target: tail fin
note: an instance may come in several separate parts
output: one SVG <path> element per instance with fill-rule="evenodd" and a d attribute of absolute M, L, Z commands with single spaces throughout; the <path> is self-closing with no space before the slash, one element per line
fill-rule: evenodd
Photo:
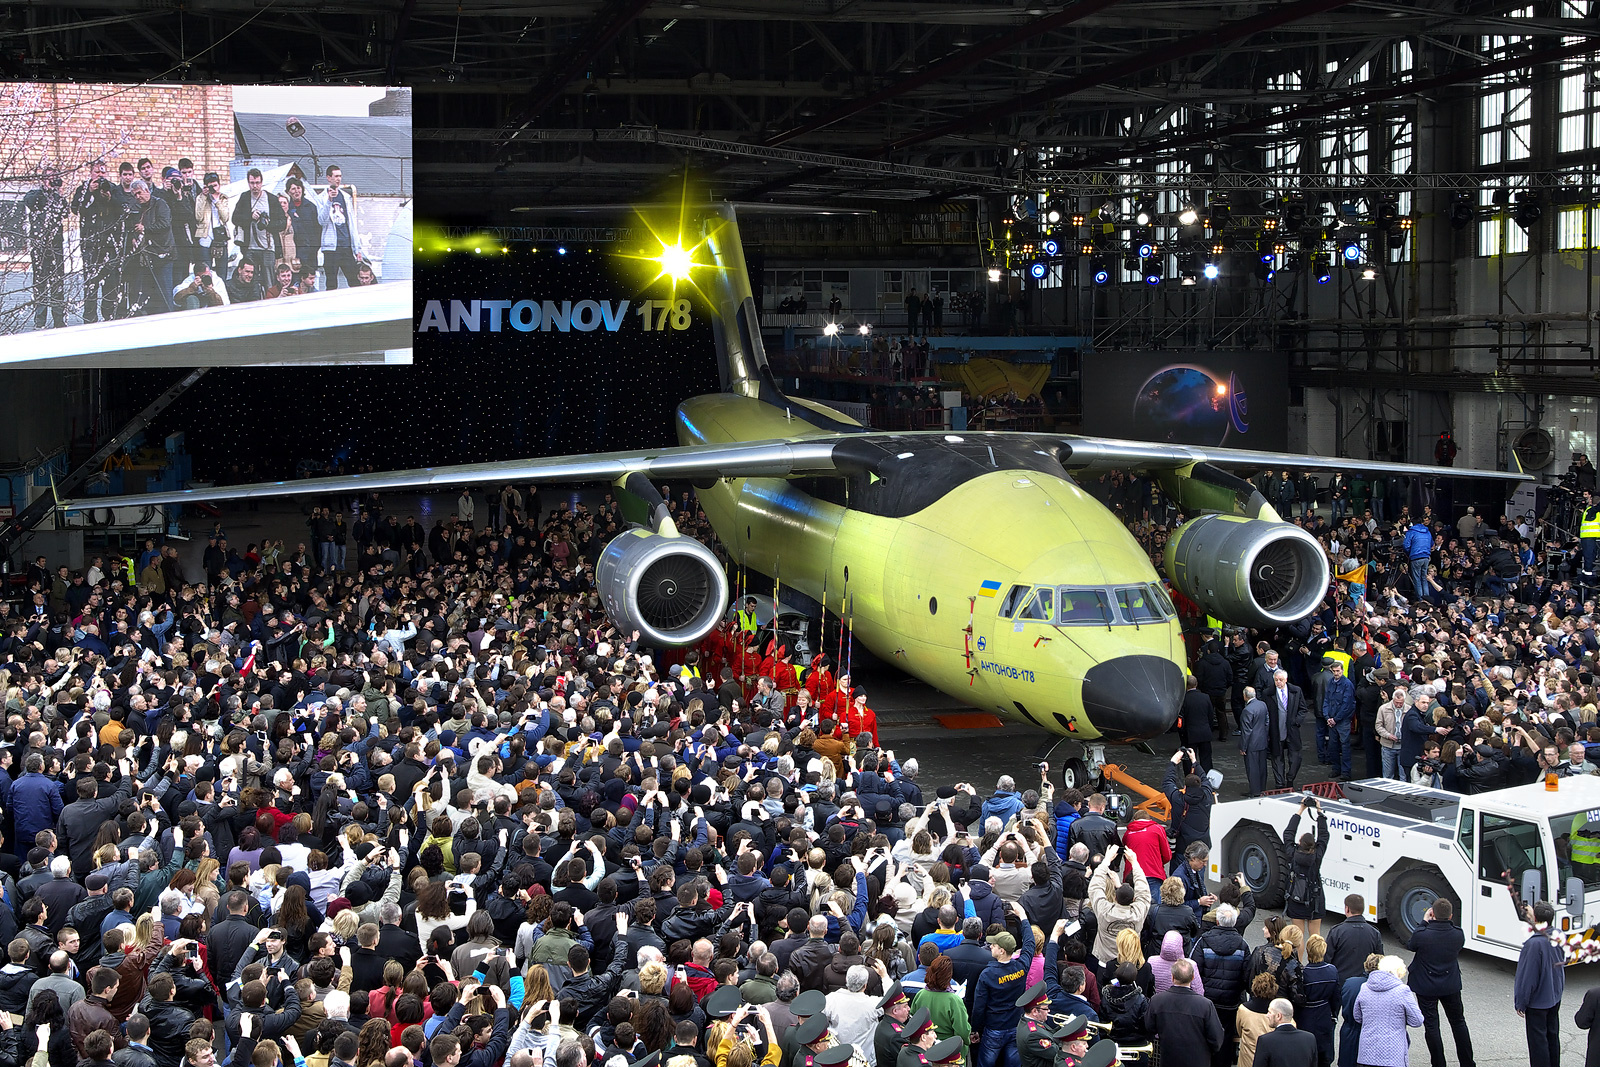
<path fill-rule="evenodd" d="M 715 266 L 709 292 L 714 304 L 713 319 L 722 391 L 770 401 L 774 389 L 760 333 L 758 313 L 750 283 L 734 204 L 723 203 L 712 208 L 705 217 L 705 242 Z"/>

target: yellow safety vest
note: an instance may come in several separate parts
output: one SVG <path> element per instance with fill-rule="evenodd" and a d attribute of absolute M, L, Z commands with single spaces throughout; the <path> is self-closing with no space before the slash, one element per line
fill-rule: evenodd
<path fill-rule="evenodd" d="M 1323 659 L 1331 658 L 1341 663 L 1347 676 L 1349 675 L 1351 661 L 1351 657 L 1347 654 L 1341 651 L 1335 650 L 1328 650 L 1323 653 Z"/>
<path fill-rule="evenodd" d="M 1600 538 L 1600 507 L 1594 507 L 1584 511 L 1580 527 L 1580 538 L 1587 539 L 1595 539 Z"/>
<path fill-rule="evenodd" d="M 757 616 L 755 612 L 748 611 L 740 609 L 737 613 L 739 628 L 746 633 L 755 633 L 759 626 Z"/>
<path fill-rule="evenodd" d="M 686 677 L 701 678 L 701 673 L 696 666 L 685 663 L 681 668 L 680 675 Z"/>
<path fill-rule="evenodd" d="M 1587 831 L 1573 834 L 1570 839 L 1571 849 L 1571 858 L 1573 863 L 1600 866 L 1600 836 Z"/>

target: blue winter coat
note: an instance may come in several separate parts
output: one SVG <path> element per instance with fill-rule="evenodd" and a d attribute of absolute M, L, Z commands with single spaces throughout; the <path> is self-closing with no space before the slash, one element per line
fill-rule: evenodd
<path fill-rule="evenodd" d="M 15 827 L 19 840 L 30 840 L 38 830 L 54 828 L 64 806 L 59 783 L 39 773 L 25 773 L 14 782 L 12 793 L 12 806 Z"/>
<path fill-rule="evenodd" d="M 1356 707 L 1354 686 L 1349 678 L 1341 675 L 1328 680 L 1324 692 L 1322 714 L 1324 719 L 1332 718 L 1339 724 L 1349 723 L 1354 716 Z"/>
<path fill-rule="evenodd" d="M 998 791 L 983 802 L 981 812 L 985 820 L 992 815 L 1000 817 L 1002 824 L 1007 823 L 1015 815 L 1022 810 L 1023 804 L 1019 795 L 1014 791 Z"/>
<path fill-rule="evenodd" d="M 1069 837 L 1072 824 L 1080 817 L 1080 813 L 1066 801 L 1058 803 L 1055 810 L 1056 830 L 1055 849 L 1060 859 L 1064 862 L 1069 859 L 1070 843 Z"/>
<path fill-rule="evenodd" d="M 1409 528 L 1403 538 L 1403 546 L 1409 559 L 1417 559 L 1430 555 L 1433 547 L 1433 537 L 1425 525 L 1419 522 Z"/>

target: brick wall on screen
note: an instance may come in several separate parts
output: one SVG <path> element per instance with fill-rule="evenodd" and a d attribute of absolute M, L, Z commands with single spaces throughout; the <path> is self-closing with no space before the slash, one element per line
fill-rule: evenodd
<path fill-rule="evenodd" d="M 18 130 L 14 119 L 9 133 L 14 140 L 9 167 L 14 173 L 47 164 L 67 170 L 67 184 L 74 185 L 83 178 L 85 161 L 103 155 L 115 180 L 119 163 L 149 157 L 159 169 L 186 156 L 196 163 L 197 178 L 212 169 L 227 177 L 228 163 L 235 154 L 232 86 L 122 86 L 111 84 L 60 84 L 0 86 L 0 113 L 20 108 L 43 113 Z"/>

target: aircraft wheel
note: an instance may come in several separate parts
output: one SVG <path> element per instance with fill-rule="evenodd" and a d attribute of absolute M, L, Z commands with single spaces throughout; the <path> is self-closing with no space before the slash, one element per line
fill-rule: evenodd
<path fill-rule="evenodd" d="M 1079 758 L 1068 758 L 1063 765 L 1063 783 L 1065 787 L 1083 791 L 1087 789 L 1090 783 L 1088 769 L 1085 761 Z"/>
<path fill-rule="evenodd" d="M 1454 902 L 1458 916 L 1460 905 L 1445 879 L 1434 869 L 1414 869 L 1399 876 L 1389 888 L 1385 903 L 1386 918 L 1392 933 L 1403 941 L 1408 941 L 1412 933 L 1424 924 L 1424 916 L 1436 898 L 1443 897 Z"/>
<path fill-rule="evenodd" d="M 1227 852 L 1228 862 L 1221 873 L 1226 879 L 1235 871 L 1242 873 L 1255 898 L 1258 907 L 1271 909 L 1281 907 L 1284 902 L 1284 875 L 1283 860 L 1278 841 L 1266 830 L 1258 826 L 1243 826 L 1233 835 Z"/>

